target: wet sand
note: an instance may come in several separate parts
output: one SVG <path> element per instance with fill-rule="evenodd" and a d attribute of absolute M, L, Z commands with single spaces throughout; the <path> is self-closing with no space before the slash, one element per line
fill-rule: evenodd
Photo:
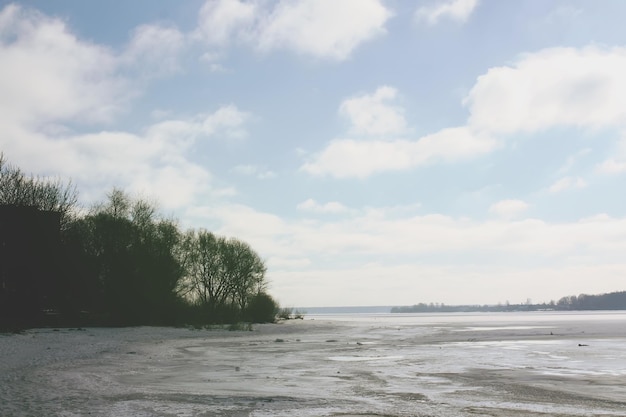
<path fill-rule="evenodd" d="M 626 315 L 545 315 L 503 315 L 484 321 L 485 316 L 409 317 L 371 317 L 352 320 L 317 318 L 254 326 L 253 331 L 197 330 L 182 328 L 148 328 L 33 329 L 18 335 L 0 335 L 0 415 L 5 416 L 452 416 L 626 416 Z"/>

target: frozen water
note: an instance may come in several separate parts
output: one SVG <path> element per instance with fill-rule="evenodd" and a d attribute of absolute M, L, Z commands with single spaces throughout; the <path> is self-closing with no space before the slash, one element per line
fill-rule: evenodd
<path fill-rule="evenodd" d="M 36 329 L 20 335 L 0 335 L 0 416 L 343 416 L 626 416 L 626 313 L 489 313 L 487 314 L 320 316 L 278 324 L 254 326 L 254 332 L 236 332 L 161 328 L 87 329 L 83 331 Z"/>

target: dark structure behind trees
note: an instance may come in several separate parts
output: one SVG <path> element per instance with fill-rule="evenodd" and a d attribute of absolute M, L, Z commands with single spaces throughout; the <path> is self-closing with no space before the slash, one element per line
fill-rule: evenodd
<path fill-rule="evenodd" d="M 61 272 L 60 257 L 61 251 L 60 228 L 60 213 L 51 211 L 43 211 L 31 206 L 0 205 L 0 316 L 3 320 L 18 323 L 26 323 L 38 320 L 45 311 L 52 308 L 58 303 Z"/>

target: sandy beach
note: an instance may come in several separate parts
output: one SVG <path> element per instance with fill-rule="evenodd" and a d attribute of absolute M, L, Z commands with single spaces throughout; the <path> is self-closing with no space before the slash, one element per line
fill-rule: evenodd
<path fill-rule="evenodd" d="M 313 317 L 274 324 L 254 325 L 252 331 L 229 331 L 220 329 L 154 328 L 31 329 L 21 334 L 0 334 L 0 416 L 456 416 L 626 416 L 626 330 L 624 313 L 572 314 L 505 314 L 495 315 L 390 315 L 355 317 Z"/>

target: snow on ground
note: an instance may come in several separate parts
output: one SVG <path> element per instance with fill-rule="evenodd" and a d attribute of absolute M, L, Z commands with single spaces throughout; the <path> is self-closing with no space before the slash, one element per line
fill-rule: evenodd
<path fill-rule="evenodd" d="M 441 315 L 309 316 L 306 320 L 254 326 L 252 331 L 198 330 L 183 328 L 152 328 L 33 329 L 18 335 L 0 335 L 0 416 L 446 416 L 626 416 L 626 338 L 625 313 L 562 314 L 508 314 Z"/>

